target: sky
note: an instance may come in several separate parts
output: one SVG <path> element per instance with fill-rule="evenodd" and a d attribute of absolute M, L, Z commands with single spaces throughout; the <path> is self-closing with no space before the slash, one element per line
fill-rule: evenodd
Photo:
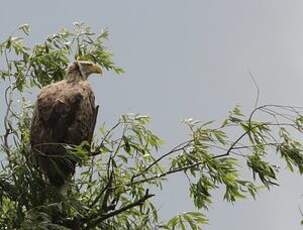
<path fill-rule="evenodd" d="M 249 75 L 249 71 L 253 73 L 260 89 L 260 104 L 274 104 L 303 105 L 303 93 L 301 89 L 303 84 L 303 1 L 299 0 L 228 0 L 155 0 L 151 1 L 141 0 L 118 1 L 90 0 L 86 1 L 70 0 L 37 1 L 33 0 L 22 1 L 12 0 L 2 2 L 0 17 L 0 40 L 4 39 L 20 24 L 29 23 L 32 28 L 32 43 L 39 42 L 48 35 L 56 32 L 63 27 L 72 27 L 72 23 L 76 21 L 85 22 L 95 30 L 106 28 L 111 32 L 108 47 L 113 51 L 115 62 L 127 71 L 122 77 L 106 72 L 104 78 L 94 78 L 90 80 L 93 84 L 97 102 L 102 106 L 98 122 L 114 123 L 122 113 L 133 112 L 147 114 L 152 117 L 151 128 L 166 141 L 166 149 L 183 140 L 188 134 L 181 121 L 189 117 L 205 121 L 216 119 L 221 121 L 231 108 L 238 104 L 247 110 L 254 108 L 256 89 Z M 214 203 L 207 214 L 211 221 L 205 230 L 221 230 L 225 229 L 242 230 L 270 229 L 281 230 L 289 229 L 294 230 L 301 229 L 299 206 L 302 202 L 303 182 L 300 176 L 290 174 L 283 169 L 279 177 L 280 186 L 269 191 L 263 191 L 257 196 L 257 200 L 244 200 L 232 205 L 223 201 L 220 193 L 214 193 Z M 179 213 L 193 210 L 193 205 L 189 197 L 186 179 L 181 175 L 171 178 L 156 199 L 162 217 L 168 218 Z M 0 84 L 0 92 L 2 96 L 4 88 Z M 4 111 L 0 111 L 1 118 Z"/>

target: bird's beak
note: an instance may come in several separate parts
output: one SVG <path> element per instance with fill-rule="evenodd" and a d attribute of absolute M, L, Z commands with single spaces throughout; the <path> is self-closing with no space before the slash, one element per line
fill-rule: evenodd
<path fill-rule="evenodd" d="M 103 73 L 102 70 L 101 66 L 97 65 L 99 64 L 94 64 L 92 67 L 92 71 L 93 73 L 102 74 Z"/>

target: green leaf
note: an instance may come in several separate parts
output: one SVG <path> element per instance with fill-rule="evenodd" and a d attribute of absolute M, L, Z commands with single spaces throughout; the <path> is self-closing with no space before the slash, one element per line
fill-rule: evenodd
<path fill-rule="evenodd" d="M 22 24 L 24 25 L 20 25 L 18 29 L 22 31 L 24 32 L 22 33 L 26 33 L 24 34 L 29 35 L 30 29 L 30 28 L 29 24 Z"/>

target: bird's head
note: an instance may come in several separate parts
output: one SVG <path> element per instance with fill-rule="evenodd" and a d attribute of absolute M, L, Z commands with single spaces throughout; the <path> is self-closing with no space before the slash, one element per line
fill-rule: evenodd
<path fill-rule="evenodd" d="M 100 66 L 99 65 L 89 61 L 76 61 L 74 62 L 68 66 L 67 71 L 67 80 L 70 81 L 80 81 L 87 80 L 88 76 L 95 73 L 98 74 L 102 74 L 102 70 Z"/>

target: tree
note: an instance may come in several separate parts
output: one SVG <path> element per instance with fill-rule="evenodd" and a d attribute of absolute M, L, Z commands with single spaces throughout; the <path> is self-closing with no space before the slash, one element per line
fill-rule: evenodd
<path fill-rule="evenodd" d="M 22 25 L 10 36 L 0 44 L 0 54 L 5 67 L 0 71 L 1 83 L 6 85 L 5 100 L 4 133 L 1 137 L 1 155 L 3 159 L 0 174 L 0 225 L 2 229 L 39 229 L 199 229 L 207 222 L 206 211 L 212 201 L 212 191 L 224 187 L 224 199 L 229 202 L 235 202 L 239 199 L 250 196 L 254 197 L 259 189 L 279 185 L 277 180 L 278 166 L 268 161 L 268 154 L 276 154 L 288 167 L 291 172 L 297 171 L 303 174 L 303 146 L 296 138 L 296 134 L 303 131 L 302 107 L 275 105 L 265 105 L 254 108 L 248 115 L 244 115 L 238 106 L 230 111 L 228 117 L 221 122 L 204 122 L 188 119 L 183 122 L 191 134 L 189 138 L 163 154 L 161 150 L 163 141 L 148 128 L 150 117 L 138 114 L 123 114 L 113 127 L 97 124 L 98 130 L 91 146 L 84 142 L 78 146 L 65 145 L 69 157 L 78 162 L 77 173 L 64 191 L 59 191 L 49 184 L 37 165 L 32 155 L 29 142 L 29 130 L 33 106 L 29 103 L 28 92 L 63 79 L 68 63 L 74 59 L 95 61 L 106 70 L 120 74 L 124 71 L 113 63 L 111 54 L 104 45 L 108 37 L 107 30 L 96 34 L 85 24 L 75 23 L 72 31 L 64 29 L 54 35 L 47 37 L 45 41 L 32 47 L 26 45 L 25 40 L 29 39 L 30 29 L 28 25 Z M 164 181 L 178 173 L 185 173 L 189 182 L 189 192 L 194 204 L 200 211 L 180 214 L 165 223 L 158 215 L 158 210 L 151 198 L 157 194 L 152 194 L 150 190 L 157 191 L 165 186 Z M 239 165 L 246 165 L 252 174 L 252 178 L 245 178 L 239 171 Z"/>

